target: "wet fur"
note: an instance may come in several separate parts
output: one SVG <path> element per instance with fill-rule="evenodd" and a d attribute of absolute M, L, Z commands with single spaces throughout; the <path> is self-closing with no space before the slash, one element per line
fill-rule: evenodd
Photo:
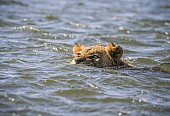
<path fill-rule="evenodd" d="M 131 66 L 129 65 L 122 60 L 123 51 L 122 47 L 116 45 L 111 42 L 107 45 L 109 46 L 104 46 L 100 44 L 97 44 L 93 46 L 87 46 L 79 44 L 75 44 L 74 48 L 73 46 L 73 51 L 74 57 L 71 61 L 70 63 L 73 64 L 84 64 L 89 66 L 102 67 L 108 67 L 123 66 L 127 67 Z"/>

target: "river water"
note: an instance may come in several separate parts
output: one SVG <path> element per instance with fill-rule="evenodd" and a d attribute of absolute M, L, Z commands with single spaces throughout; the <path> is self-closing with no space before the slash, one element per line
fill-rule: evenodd
<path fill-rule="evenodd" d="M 0 116 L 142 116 L 166 116 L 170 115 L 170 0 L 92 0 L 5 0 L 1 0 L 0 3 Z M 122 46 L 124 50 L 123 58 L 135 66 L 133 69 L 122 69 L 100 68 L 90 67 L 82 65 L 70 65 L 69 62 L 73 56 L 72 49 L 75 43 L 81 43 L 87 45 L 94 45 L 99 42 L 106 46 L 110 41 Z"/>

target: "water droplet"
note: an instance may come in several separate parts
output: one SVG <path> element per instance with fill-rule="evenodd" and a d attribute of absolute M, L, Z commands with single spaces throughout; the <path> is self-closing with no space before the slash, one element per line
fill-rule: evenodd
<path fill-rule="evenodd" d="M 163 23 L 166 25 L 169 25 L 169 23 L 167 22 Z"/>
<path fill-rule="evenodd" d="M 23 29 L 27 28 L 25 27 L 27 26 L 22 26 Z"/>
<path fill-rule="evenodd" d="M 130 32 L 131 31 L 127 31 L 128 35 Z"/>
<path fill-rule="evenodd" d="M 6 95 L 5 93 L 5 97 L 8 97 L 7 93 Z"/>
<path fill-rule="evenodd" d="M 28 21 L 28 19 L 24 18 L 23 20 L 24 22 Z"/>
<path fill-rule="evenodd" d="M 62 35 L 65 37 L 68 35 L 64 34 Z"/>
<path fill-rule="evenodd" d="M 15 99 L 10 97 L 8 99 L 11 101 L 15 101 Z"/>
<path fill-rule="evenodd" d="M 12 116 L 17 116 L 17 114 L 16 113 L 12 113 Z"/>
<path fill-rule="evenodd" d="M 13 29 L 17 29 L 17 27 L 13 27 Z"/>
<path fill-rule="evenodd" d="M 42 116 L 42 114 L 38 114 L 38 116 Z"/>
<path fill-rule="evenodd" d="M 93 88 L 98 88 L 96 85 L 89 83 L 89 86 Z"/>
<path fill-rule="evenodd" d="M 119 30 L 125 30 L 125 28 L 123 27 L 119 27 Z"/>
<path fill-rule="evenodd" d="M 58 51 L 58 48 L 57 47 L 53 47 L 52 50 L 52 51 L 55 50 L 53 51 Z"/>
<path fill-rule="evenodd" d="M 49 34 L 47 33 L 43 33 L 43 35 L 47 36 Z"/>
<path fill-rule="evenodd" d="M 165 35 L 168 35 L 170 33 L 166 32 L 165 31 Z"/>
<path fill-rule="evenodd" d="M 123 113 L 118 113 L 119 116 L 123 115 L 121 114 Z"/>

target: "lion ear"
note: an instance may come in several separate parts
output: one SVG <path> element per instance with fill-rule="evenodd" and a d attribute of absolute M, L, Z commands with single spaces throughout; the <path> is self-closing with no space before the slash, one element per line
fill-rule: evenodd
<path fill-rule="evenodd" d="M 116 45 L 114 43 L 110 42 L 108 46 L 111 47 L 115 47 Z"/>
<path fill-rule="evenodd" d="M 81 46 L 83 45 L 76 43 L 75 44 L 73 48 L 73 52 L 76 53 L 81 51 Z"/>

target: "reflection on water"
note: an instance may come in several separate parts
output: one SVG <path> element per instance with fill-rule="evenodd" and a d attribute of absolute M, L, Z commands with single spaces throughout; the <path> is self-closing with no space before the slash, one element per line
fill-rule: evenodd
<path fill-rule="evenodd" d="M 29 0 L 31 1 L 5 0 L 1 0 L 0 3 L 0 81 L 0 115 L 36 115 L 40 116 L 47 115 L 120 115 L 151 115 L 164 116 L 169 115 L 170 111 L 170 61 L 170 18 L 169 16 L 170 4 L 168 0 L 145 0 L 141 1 L 133 0 L 121 1 L 109 0 L 105 1 L 97 0 L 94 1 L 88 0 L 75 1 L 77 0 L 68 1 L 64 0 L 60 1 L 47 1 L 43 0 L 39 1 Z M 70 65 L 69 62 L 72 57 L 72 48 L 75 43 L 82 43 L 88 45 L 93 45 L 97 43 L 101 43 L 105 45 L 110 41 L 114 42 L 124 48 L 124 59 L 136 66 L 130 69 L 95 68 L 82 65 Z"/>

